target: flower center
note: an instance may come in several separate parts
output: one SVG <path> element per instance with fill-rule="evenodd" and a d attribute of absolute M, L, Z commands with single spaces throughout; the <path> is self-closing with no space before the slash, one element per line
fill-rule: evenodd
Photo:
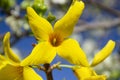
<path fill-rule="evenodd" d="M 23 67 L 22 66 L 18 66 L 17 69 L 18 74 L 21 75 L 23 74 Z"/>
<path fill-rule="evenodd" d="M 49 35 L 49 41 L 53 47 L 54 45 L 55 47 L 60 45 L 62 43 L 63 39 L 61 35 L 59 34 L 53 33 Z"/>

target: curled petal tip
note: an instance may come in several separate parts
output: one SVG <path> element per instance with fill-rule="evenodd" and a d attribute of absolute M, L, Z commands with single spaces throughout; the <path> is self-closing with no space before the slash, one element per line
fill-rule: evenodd
<path fill-rule="evenodd" d="M 103 49 L 96 54 L 91 65 L 92 66 L 94 66 L 100 63 L 104 60 L 111 54 L 114 49 L 115 45 L 115 42 L 111 40 L 110 39 Z"/>
<path fill-rule="evenodd" d="M 13 52 L 11 48 L 10 47 L 10 32 L 7 32 L 4 37 L 3 42 L 3 46 L 5 55 L 10 61 L 15 62 L 20 62 L 19 57 L 15 54 Z"/>
<path fill-rule="evenodd" d="M 4 40 L 7 40 L 5 39 L 10 37 L 10 32 L 7 32 L 4 37 Z"/>
<path fill-rule="evenodd" d="M 29 12 L 34 9 L 31 7 L 27 7 L 27 12 Z"/>
<path fill-rule="evenodd" d="M 8 44 L 10 36 L 10 32 L 7 32 L 4 37 L 3 42 L 5 47 L 6 46 L 10 44 Z"/>

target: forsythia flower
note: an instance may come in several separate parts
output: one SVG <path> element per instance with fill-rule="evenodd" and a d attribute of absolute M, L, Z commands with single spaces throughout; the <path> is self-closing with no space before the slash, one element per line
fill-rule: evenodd
<path fill-rule="evenodd" d="M 106 80 L 106 76 L 104 75 L 97 75 L 96 73 L 91 67 L 93 67 L 100 63 L 111 54 L 115 46 L 115 42 L 111 40 L 110 40 L 104 48 L 96 54 L 90 66 L 89 67 L 83 66 L 82 66 L 79 68 L 73 68 L 73 70 L 78 79 L 79 80 Z"/>
<path fill-rule="evenodd" d="M 18 56 L 12 52 L 11 48 L 10 47 L 10 42 L 9 41 L 10 35 L 9 31 L 7 34 L 6 32 L 6 34 L 3 41 L 4 48 L 5 56 L 0 55 L 0 80 L 42 80 L 42 78 L 36 73 L 35 72 L 31 67 L 25 66 L 20 66 L 20 60 Z"/>
<path fill-rule="evenodd" d="M 35 37 L 39 42 L 34 48 L 32 52 L 26 59 L 22 61 L 21 65 L 36 65 L 48 63 L 51 63 L 56 55 L 56 53 L 63 58 L 69 61 L 70 63 L 75 64 L 87 66 L 89 65 L 86 60 L 86 57 L 84 53 L 80 48 L 79 44 L 76 40 L 68 38 L 72 33 L 74 27 L 77 22 L 78 21 L 81 14 L 84 8 L 84 3 L 82 1 L 74 0 L 70 7 L 68 11 L 63 18 L 59 20 L 55 23 L 54 28 L 52 26 L 47 20 L 37 15 L 35 11 L 30 7 L 27 8 L 27 13 L 28 19 L 31 29 L 34 34 Z"/>

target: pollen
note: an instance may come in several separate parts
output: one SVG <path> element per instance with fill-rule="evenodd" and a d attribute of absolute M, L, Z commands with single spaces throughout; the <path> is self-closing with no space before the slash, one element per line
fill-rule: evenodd
<path fill-rule="evenodd" d="M 50 42 L 52 46 L 56 47 L 60 45 L 62 43 L 63 39 L 61 35 L 59 34 L 53 33 L 49 35 L 49 42 Z"/>
<path fill-rule="evenodd" d="M 55 45 L 57 41 L 56 38 L 54 38 L 52 44 Z"/>

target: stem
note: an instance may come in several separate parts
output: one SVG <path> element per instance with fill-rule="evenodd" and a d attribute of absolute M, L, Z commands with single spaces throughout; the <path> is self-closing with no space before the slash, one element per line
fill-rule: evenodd
<path fill-rule="evenodd" d="M 59 67 L 71 68 L 73 68 L 73 66 L 69 65 L 61 65 L 63 64 L 59 65 Z"/>
<path fill-rule="evenodd" d="M 64 65 L 59 65 L 59 67 L 72 68 L 70 69 L 79 68 L 81 67 L 77 65 L 75 66 L 70 65 L 66 65 L 62 64 Z"/>
<path fill-rule="evenodd" d="M 51 64 L 44 64 L 44 66 L 46 70 L 45 71 L 47 79 L 48 80 L 53 80 L 52 71 L 53 70 L 49 71 L 50 65 Z"/>

